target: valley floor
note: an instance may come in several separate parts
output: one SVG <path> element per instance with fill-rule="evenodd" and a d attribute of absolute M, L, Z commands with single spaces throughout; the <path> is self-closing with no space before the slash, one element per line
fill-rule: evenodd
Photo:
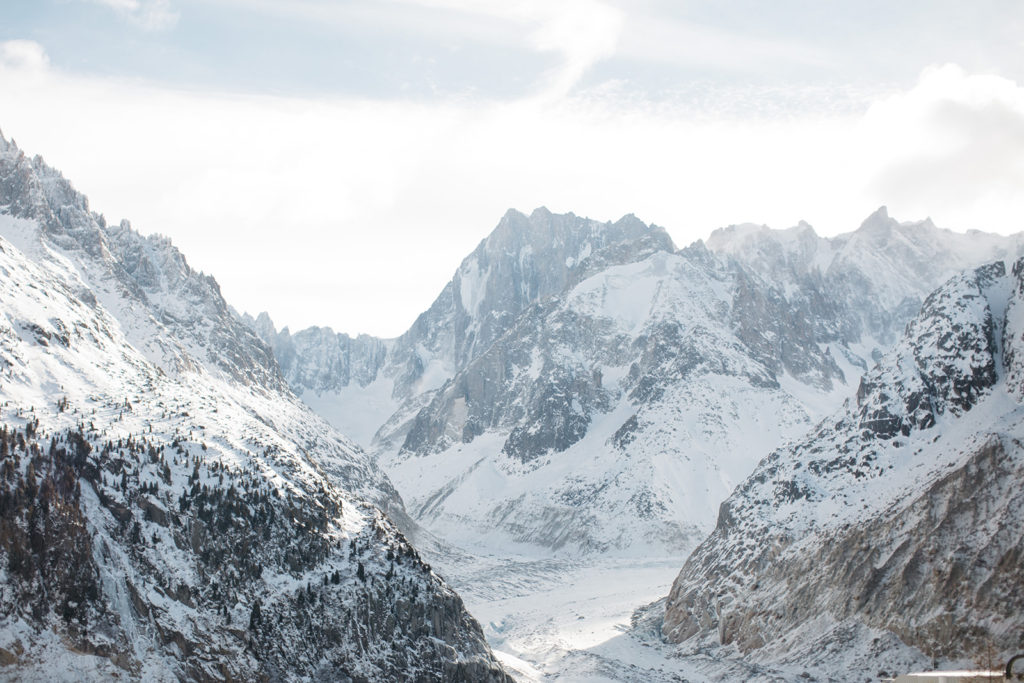
<path fill-rule="evenodd" d="M 693 668 L 667 656 L 669 648 L 631 628 L 631 621 L 635 609 L 665 596 L 682 563 L 682 558 L 610 559 L 583 560 L 575 558 L 475 555 L 437 544 L 424 554 L 438 571 L 461 594 L 469 610 L 483 626 L 489 644 L 507 669 L 520 681 L 672 681 L 693 679 Z"/>
<path fill-rule="evenodd" d="M 619 683 L 706 683 L 735 680 L 770 683 L 812 680 L 829 681 L 879 681 L 882 658 L 901 671 L 927 669 L 927 662 L 917 652 L 896 642 L 891 635 L 868 629 L 854 629 L 822 619 L 809 624 L 791 642 L 781 643 L 757 663 L 744 658 L 732 647 L 691 648 L 687 651 L 661 641 L 660 630 L 665 598 L 685 558 L 681 557 L 559 557 L 555 555 L 502 553 L 493 548 L 479 548 L 473 553 L 426 534 L 416 539 L 425 560 L 460 593 L 470 613 L 481 623 L 490 647 L 509 673 L 522 683 L 614 682 Z"/>
<path fill-rule="evenodd" d="M 696 683 L 726 680 L 775 681 L 800 680 L 801 669 L 751 666 L 730 649 L 683 656 L 677 647 L 663 643 L 659 635 L 664 600 L 685 557 L 560 557 L 551 554 L 503 553 L 493 548 L 475 548 L 472 552 L 426 534 L 416 540 L 426 560 L 460 593 L 470 613 L 481 623 L 491 649 L 510 673 L 521 683 L 536 682 Z"/>

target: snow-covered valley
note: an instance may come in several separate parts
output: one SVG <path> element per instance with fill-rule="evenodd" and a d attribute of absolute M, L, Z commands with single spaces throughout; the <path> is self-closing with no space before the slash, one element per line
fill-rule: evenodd
<path fill-rule="evenodd" d="M 805 224 L 786 230 L 734 225 L 680 250 L 662 229 L 630 216 L 604 223 L 567 214 L 509 212 L 459 267 L 433 304 L 398 338 L 349 337 L 326 328 L 278 331 L 267 314 L 242 315 L 229 308 L 213 278 L 194 271 L 168 240 L 106 223 L 58 172 L 0 140 L 0 555 L 0 670 L 26 680 L 57 678 L 340 680 L 589 681 L 847 680 L 846 671 L 919 668 L 932 657 L 959 663 L 990 641 L 1007 650 L 1019 625 L 1012 588 L 1019 583 L 1020 400 L 1024 261 L 1021 236 L 957 235 L 926 222 L 900 224 L 881 208 L 851 233 L 824 239 Z"/>

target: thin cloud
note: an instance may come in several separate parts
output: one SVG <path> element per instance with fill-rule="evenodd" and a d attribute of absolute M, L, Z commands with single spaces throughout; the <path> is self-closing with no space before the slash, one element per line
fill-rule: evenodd
<path fill-rule="evenodd" d="M 558 2 L 539 0 L 403 0 L 408 3 L 433 8 L 443 8 L 469 14 L 482 15 L 531 27 L 526 37 L 525 47 L 542 52 L 551 52 L 562 55 L 561 65 L 547 74 L 541 86 L 541 95 L 547 98 L 556 98 L 568 94 L 590 68 L 597 62 L 614 54 L 623 27 L 625 16 L 621 10 L 610 4 L 596 0 L 565 0 Z"/>
<path fill-rule="evenodd" d="M 614 6 L 590 0 L 576 0 L 562 3 L 521 3 L 524 12 L 540 25 L 530 36 L 531 46 L 540 51 L 561 53 L 563 60 L 559 68 L 549 74 L 545 94 L 552 98 L 568 94 L 595 63 L 614 54 L 621 34 L 625 15 Z"/>
<path fill-rule="evenodd" d="M 7 69 L 35 72 L 43 71 L 49 67 L 49 58 L 43 46 L 35 41 L 27 40 L 13 40 L 0 43 L 0 66 Z"/>
<path fill-rule="evenodd" d="M 106 7 L 112 10 L 119 16 L 130 23 L 148 31 L 162 31 L 174 28 L 179 20 L 180 14 L 173 6 L 169 0 L 81 0 Z"/>
<path fill-rule="evenodd" d="M 789 40 L 770 40 L 691 22 L 672 20 L 664 17 L 639 14 L 628 17 L 621 45 L 621 55 L 637 60 L 668 64 L 678 67 L 698 67 L 703 70 L 713 68 L 731 72 L 760 74 L 769 72 L 786 73 L 797 67 L 811 67 L 815 69 L 836 68 L 836 56 L 804 42 Z"/>

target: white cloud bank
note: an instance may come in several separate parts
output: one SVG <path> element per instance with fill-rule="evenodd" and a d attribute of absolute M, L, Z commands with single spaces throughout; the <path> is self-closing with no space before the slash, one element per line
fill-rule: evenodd
<path fill-rule="evenodd" d="M 886 198 L 896 210 L 912 214 L 932 212 L 957 225 L 1011 231 L 1024 230 L 1024 88 L 1009 80 L 989 75 L 969 75 L 953 64 L 926 70 L 915 88 L 874 104 L 862 123 L 861 137 L 870 142 L 878 159 L 876 168 L 870 169 L 869 193 Z"/>
<path fill-rule="evenodd" d="M 629 212 L 667 227 L 680 244 L 705 236 L 717 226 L 748 220 L 784 227 L 806 218 L 824 234 L 849 230 L 881 203 L 905 221 L 931 215 L 941 226 L 1017 231 L 1024 203 L 1021 193 L 1022 89 L 1006 79 L 966 74 L 952 66 L 927 71 L 913 89 L 873 104 L 863 115 L 818 114 L 774 120 L 695 120 L 672 109 L 603 98 L 537 98 L 511 103 L 456 101 L 440 103 L 261 97 L 173 90 L 132 82 L 77 77 L 49 68 L 42 48 L 20 41 L 0 45 L 0 126 L 29 153 L 42 153 L 74 182 L 111 221 L 126 215 L 140 231 L 169 234 L 194 265 L 216 275 L 229 301 L 241 310 L 268 310 L 279 325 L 331 325 L 339 330 L 391 335 L 401 333 L 435 296 L 459 263 L 510 206 L 528 211 L 537 206 L 610 220 Z"/>

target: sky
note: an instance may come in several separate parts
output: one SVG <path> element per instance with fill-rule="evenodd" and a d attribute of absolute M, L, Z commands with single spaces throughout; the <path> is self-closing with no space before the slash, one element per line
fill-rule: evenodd
<path fill-rule="evenodd" d="M 0 35 L 0 131 L 63 172 L 109 222 L 127 218 L 139 232 L 169 235 L 193 267 L 215 275 L 229 304 L 244 312 L 268 311 L 278 327 L 330 326 L 338 331 L 397 337 L 433 301 L 465 257 L 511 207 L 528 213 L 538 206 L 606 221 L 629 213 L 666 228 L 680 247 L 732 223 L 752 222 L 785 229 L 805 219 L 823 236 L 850 231 L 881 204 L 903 222 L 931 217 L 941 227 L 1013 232 L 1024 228 L 1024 2 L 1017 0 L 693 0 L 5 0 Z"/>

